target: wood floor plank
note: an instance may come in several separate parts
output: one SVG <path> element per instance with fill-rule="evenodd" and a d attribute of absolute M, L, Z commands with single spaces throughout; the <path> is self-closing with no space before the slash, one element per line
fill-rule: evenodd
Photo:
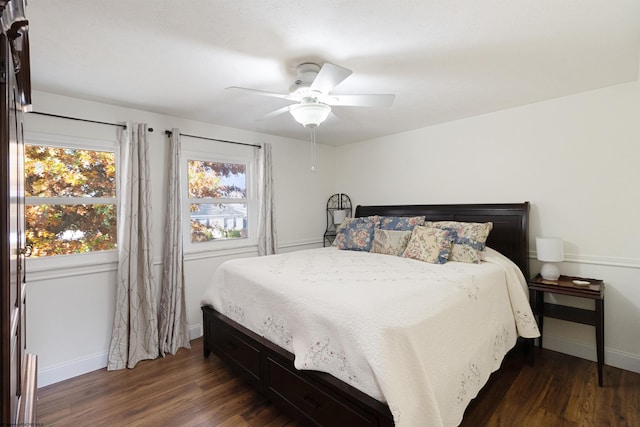
<path fill-rule="evenodd" d="M 38 424 L 44 426 L 123 426 L 272 427 L 298 427 L 302 425 L 277 408 L 259 394 L 215 356 L 203 358 L 202 339 L 192 341 L 192 350 L 182 349 L 174 356 L 139 363 L 135 369 L 110 372 L 100 370 L 42 388 L 38 392 Z M 531 426 L 558 427 L 640 426 L 640 374 L 604 366 L 604 387 L 598 387 L 596 363 L 546 350 L 536 349 L 534 366 L 530 365 L 520 351 L 514 351 L 508 355 L 500 369 L 468 407 L 461 425 L 465 427 L 489 426 L 494 427 Z"/>

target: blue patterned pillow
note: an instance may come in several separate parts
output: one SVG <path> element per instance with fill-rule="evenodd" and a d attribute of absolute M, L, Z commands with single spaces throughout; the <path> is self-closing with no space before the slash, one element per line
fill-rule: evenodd
<path fill-rule="evenodd" d="M 403 217 L 385 216 L 380 217 L 380 223 L 378 228 L 385 230 L 408 231 L 412 231 L 415 226 L 420 226 L 424 225 L 425 221 L 425 216 Z"/>
<path fill-rule="evenodd" d="M 370 216 L 372 217 L 353 218 L 348 221 L 343 222 L 337 233 L 335 241 L 338 248 L 345 250 L 370 251 L 373 243 L 375 227 L 379 224 L 379 216 Z"/>

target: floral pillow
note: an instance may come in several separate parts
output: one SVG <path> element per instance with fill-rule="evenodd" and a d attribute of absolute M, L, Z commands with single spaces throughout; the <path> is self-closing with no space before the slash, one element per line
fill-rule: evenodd
<path fill-rule="evenodd" d="M 347 217 L 342 221 L 343 222 L 336 226 L 336 237 L 332 243 L 333 248 L 338 246 L 338 241 L 337 237 L 340 233 L 343 227 L 350 223 L 351 222 L 359 220 L 359 218 Z"/>
<path fill-rule="evenodd" d="M 333 241 L 331 246 L 336 247 L 338 246 L 338 241 L 337 236 L 341 234 L 340 233 L 344 225 L 345 226 L 350 222 L 356 218 L 352 218 L 348 217 L 343 220 L 343 222 L 336 226 L 336 237 Z"/>
<path fill-rule="evenodd" d="M 336 237 L 333 244 L 340 249 L 349 250 L 366 251 L 370 251 L 374 238 L 374 232 L 375 228 L 379 223 L 379 216 L 370 216 L 372 217 L 352 218 L 345 219 L 337 231 Z"/>
<path fill-rule="evenodd" d="M 374 240 L 372 244 L 371 253 L 377 253 L 397 256 L 401 256 L 406 248 L 412 234 L 412 231 L 404 231 L 388 230 L 376 228 L 374 232 Z"/>
<path fill-rule="evenodd" d="M 426 222 L 425 225 L 442 229 L 449 231 L 453 239 L 453 243 L 450 255 L 448 260 L 470 263 L 479 263 L 481 260 L 481 251 L 485 250 L 486 241 L 493 227 L 493 223 L 489 222 L 485 223 L 474 223 L 451 221 L 439 221 L 437 222 Z"/>
<path fill-rule="evenodd" d="M 424 225 L 425 221 L 425 216 L 404 217 L 382 216 L 380 219 L 380 224 L 377 228 L 388 230 L 393 230 L 412 231 L 415 226 L 420 226 Z"/>
<path fill-rule="evenodd" d="M 402 256 L 430 263 L 439 264 L 443 264 L 447 262 L 451 250 L 452 240 L 448 230 L 438 228 L 422 226 L 416 226 L 413 231 L 409 242 Z"/>

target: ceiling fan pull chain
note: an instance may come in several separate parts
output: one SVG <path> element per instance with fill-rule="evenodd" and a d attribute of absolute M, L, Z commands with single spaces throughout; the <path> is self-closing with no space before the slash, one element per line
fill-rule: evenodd
<path fill-rule="evenodd" d="M 312 162 L 311 171 L 315 173 L 316 171 L 316 146 L 315 131 L 315 127 L 313 127 L 309 130 L 311 131 L 312 153 Z"/>

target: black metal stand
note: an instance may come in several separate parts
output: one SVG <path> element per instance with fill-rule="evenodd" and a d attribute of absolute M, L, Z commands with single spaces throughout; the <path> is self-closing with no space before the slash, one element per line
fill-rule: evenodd
<path fill-rule="evenodd" d="M 324 235 L 323 246 L 331 246 L 336 236 L 338 226 L 341 222 L 340 219 L 348 218 L 352 216 L 352 206 L 351 201 L 348 195 L 341 193 L 332 195 L 328 200 L 326 209 L 327 215 L 327 226 Z"/>

